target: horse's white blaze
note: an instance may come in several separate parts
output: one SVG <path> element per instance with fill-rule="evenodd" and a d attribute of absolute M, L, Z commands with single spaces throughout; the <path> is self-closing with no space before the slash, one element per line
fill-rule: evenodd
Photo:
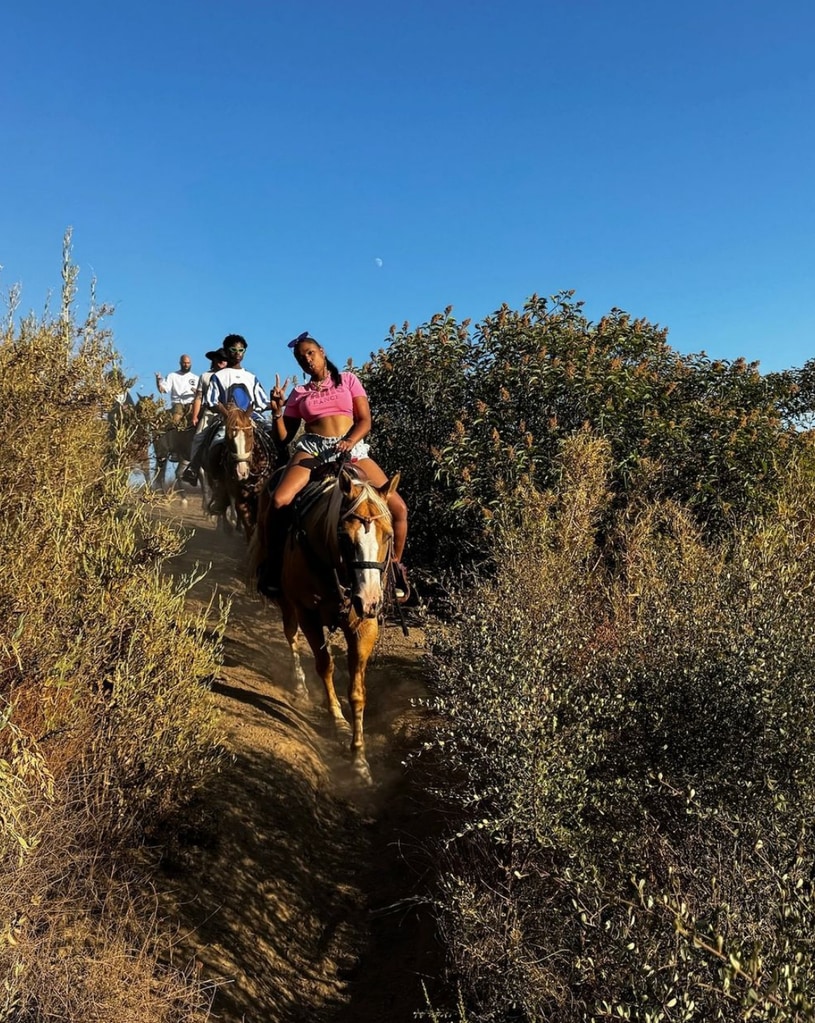
<path fill-rule="evenodd" d="M 382 599 L 382 583 L 381 572 L 375 568 L 357 568 L 358 594 L 364 613 L 377 613 Z M 357 533 L 356 542 L 356 559 L 360 562 L 377 563 L 380 559 L 377 533 L 376 529 L 361 527 Z"/>
<path fill-rule="evenodd" d="M 251 448 L 247 442 L 248 432 L 242 429 L 237 431 L 234 441 L 235 453 L 237 459 L 236 470 L 237 479 L 244 480 L 249 476 L 249 460 L 251 456 Z"/>

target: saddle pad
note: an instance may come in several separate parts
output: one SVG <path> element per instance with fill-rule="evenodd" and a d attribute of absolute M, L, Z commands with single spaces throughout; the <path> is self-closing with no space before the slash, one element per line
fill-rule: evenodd
<path fill-rule="evenodd" d="M 294 513 L 301 520 L 324 494 L 336 486 L 336 478 L 327 477 L 320 480 L 311 480 L 306 486 L 296 497 L 293 503 Z"/>

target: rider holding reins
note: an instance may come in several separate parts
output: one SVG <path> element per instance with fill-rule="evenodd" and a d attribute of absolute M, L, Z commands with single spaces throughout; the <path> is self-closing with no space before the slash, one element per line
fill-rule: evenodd
<path fill-rule="evenodd" d="M 287 445 L 296 435 L 302 421 L 305 430 L 297 441 L 288 464 L 272 495 L 269 524 L 270 543 L 269 558 L 258 587 L 270 597 L 279 591 L 283 544 L 289 520 L 289 505 L 310 479 L 312 470 L 345 454 L 361 469 L 372 484 L 380 487 L 388 481 L 385 473 L 369 455 L 369 447 L 365 440 L 371 430 L 371 413 L 366 391 L 353 372 L 340 372 L 327 357 L 324 348 L 305 331 L 289 343 L 301 369 L 310 376 L 309 382 L 293 388 L 287 399 L 285 394 L 286 380 L 281 386 L 278 374 L 271 396 L 270 406 L 278 442 Z M 407 507 L 399 494 L 393 491 L 387 500 L 393 523 L 393 565 L 398 599 L 406 599 L 409 591 L 406 574 L 401 564 L 407 533 Z"/>

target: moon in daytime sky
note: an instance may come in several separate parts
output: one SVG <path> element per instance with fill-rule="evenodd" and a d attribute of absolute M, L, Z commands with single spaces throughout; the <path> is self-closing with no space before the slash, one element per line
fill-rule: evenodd
<path fill-rule="evenodd" d="M 380 268 L 383 266 L 383 261 L 381 258 L 377 257 L 374 260 L 375 265 Z"/>

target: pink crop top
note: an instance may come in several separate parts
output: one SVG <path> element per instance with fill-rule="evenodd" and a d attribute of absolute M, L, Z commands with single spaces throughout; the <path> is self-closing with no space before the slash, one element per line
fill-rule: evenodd
<path fill-rule="evenodd" d="M 309 424 L 332 415 L 343 415 L 353 418 L 353 400 L 357 397 L 366 397 L 366 392 L 356 375 L 350 372 L 342 372 L 341 377 L 341 386 L 335 387 L 330 377 L 323 381 L 319 390 L 312 383 L 294 387 L 287 400 L 284 410 L 284 416 L 302 420 Z"/>

